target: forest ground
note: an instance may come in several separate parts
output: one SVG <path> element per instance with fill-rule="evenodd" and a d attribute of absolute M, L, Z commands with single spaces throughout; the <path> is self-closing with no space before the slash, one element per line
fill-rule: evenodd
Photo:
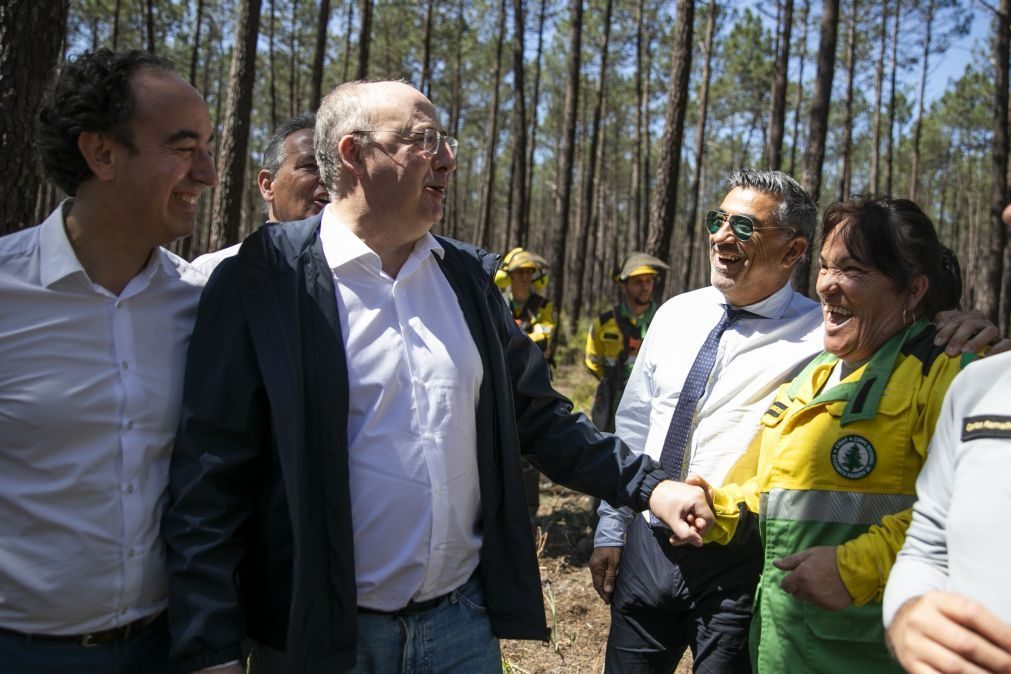
<path fill-rule="evenodd" d="M 580 539 L 590 534 L 590 498 L 554 484 L 542 477 L 538 518 L 537 546 L 547 623 L 553 634 L 548 642 L 502 641 L 503 671 L 512 674 L 554 673 L 597 674 L 603 671 L 605 645 L 610 621 L 609 610 L 593 589 L 586 557 L 577 548 Z M 581 356 L 574 350 L 560 356 L 554 382 L 557 388 L 572 399 L 577 409 L 588 411 L 596 382 L 581 364 Z M 677 669 L 677 674 L 688 674 L 691 670 L 691 659 L 688 653 Z"/>

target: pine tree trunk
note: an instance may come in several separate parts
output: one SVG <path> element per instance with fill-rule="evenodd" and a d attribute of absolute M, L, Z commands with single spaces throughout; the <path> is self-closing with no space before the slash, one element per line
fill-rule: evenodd
<path fill-rule="evenodd" d="M 0 185 L 0 234 L 6 234 L 35 224 L 37 198 L 45 184 L 33 148 L 34 122 L 46 84 L 50 80 L 61 53 L 69 8 L 69 1 L 38 2 L 34 0 L 5 0 L 0 6 L 0 154 L 10 169 Z"/>
<path fill-rule="evenodd" d="M 885 194 L 892 194 L 893 188 L 894 146 L 896 111 L 897 77 L 898 65 L 898 45 L 902 0 L 896 0 L 895 11 L 893 18 L 893 27 L 891 53 L 890 94 L 889 101 L 888 134 L 886 141 L 886 169 Z"/>
<path fill-rule="evenodd" d="M 427 97 L 431 97 L 431 81 L 432 77 L 431 62 L 431 47 L 433 27 L 434 4 L 434 0 L 429 0 L 427 5 L 422 43 L 423 46 L 422 59 L 421 85 L 420 89 Z"/>
<path fill-rule="evenodd" d="M 980 306 L 993 319 L 996 312 L 997 324 L 1002 333 L 1007 335 L 1011 318 L 1011 248 L 1007 244 L 1007 229 L 1001 218 L 1001 214 L 1009 199 L 1008 186 L 1009 143 L 1008 132 L 1009 98 L 1009 35 L 1011 12 L 1011 0 L 1001 0 L 999 9 L 994 21 L 995 27 L 994 52 L 995 69 L 994 94 L 991 206 L 984 264 L 985 275 L 984 286 L 991 295 L 1000 297 L 999 312 L 987 311 Z"/>
<path fill-rule="evenodd" d="M 600 186 L 598 176 L 599 150 L 601 143 L 601 129 L 608 61 L 613 0 L 606 0 L 603 24 L 604 31 L 600 45 L 600 69 L 596 87 L 594 104 L 590 132 L 590 143 L 586 158 L 588 169 L 583 191 L 581 222 L 575 248 L 575 252 L 569 272 L 573 283 L 574 294 L 570 296 L 567 315 L 568 329 L 566 334 L 573 334 L 580 318 L 586 282 L 585 277 L 587 254 L 592 255 L 595 244 L 596 226 L 594 215 L 600 212 L 597 207 L 599 198 Z"/>
<path fill-rule="evenodd" d="M 839 12 L 839 0 L 825 0 L 823 4 L 823 13 L 821 23 L 816 81 L 810 110 L 808 143 L 804 156 L 804 187 L 816 204 L 820 197 L 822 173 L 825 151 L 831 93 L 834 71 Z M 816 233 L 812 245 L 796 268 L 795 279 L 797 290 L 806 295 L 810 286 L 811 259 L 812 255 L 817 255 L 821 245 L 820 234 Z"/>
<path fill-rule="evenodd" d="M 801 24 L 802 28 L 800 40 L 799 69 L 796 91 L 797 93 L 794 110 L 789 174 L 796 175 L 796 160 L 797 150 L 799 146 L 801 109 L 803 105 L 803 93 L 805 88 L 804 77 L 804 72 L 807 55 L 808 22 L 810 10 L 810 0 L 803 0 L 801 15 Z"/>
<path fill-rule="evenodd" d="M 255 81 L 256 50 L 261 0 L 239 0 L 232 60 L 228 83 L 228 100 L 222 129 L 218 164 L 221 180 L 214 195 L 211 247 L 216 250 L 233 244 L 238 241 L 248 148 L 253 89 Z"/>
<path fill-rule="evenodd" d="M 770 122 L 766 148 L 767 166 L 773 170 L 779 170 L 782 163 L 782 147 L 784 134 L 786 97 L 793 16 L 793 0 L 783 0 L 782 17 L 779 27 L 779 42 L 776 59 L 771 97 Z"/>
<path fill-rule="evenodd" d="M 678 180 L 680 167 L 680 152 L 683 140 L 684 120 L 689 97 L 689 85 L 693 42 L 694 0 L 678 0 L 674 45 L 672 53 L 672 72 L 669 86 L 663 137 L 661 143 L 649 236 L 647 240 L 647 252 L 663 260 L 671 260 L 670 246 L 676 213 Z M 668 277 L 666 294 L 670 294 L 674 281 Z"/>
<path fill-rule="evenodd" d="M 369 48 L 371 40 L 371 30 L 373 3 L 373 0 L 361 0 L 361 28 L 359 36 L 359 55 L 356 79 L 360 80 L 365 79 L 368 75 L 369 59 Z"/>
<path fill-rule="evenodd" d="M 931 46 L 935 7 L 934 0 L 927 0 L 925 12 L 925 35 L 923 45 L 921 74 L 916 114 L 914 125 L 910 175 L 909 199 L 916 201 L 918 193 L 918 177 L 923 116 L 925 105 L 925 96 L 926 84 L 929 67 L 929 59 Z"/>
<path fill-rule="evenodd" d="M 505 36 L 506 0 L 499 0 L 498 35 L 496 48 L 495 67 L 492 83 L 492 98 L 488 113 L 487 136 L 484 155 L 484 168 L 479 201 L 479 219 L 475 239 L 484 249 L 492 249 L 492 217 L 496 171 L 496 161 L 495 156 L 498 125 L 498 113 L 502 67 L 501 63 Z"/>
<path fill-rule="evenodd" d="M 870 186 L 872 193 L 879 193 L 880 177 L 881 123 L 882 119 L 881 111 L 883 87 L 884 63 L 887 35 L 888 0 L 882 0 L 881 11 L 881 19 L 879 25 L 879 49 L 875 67 L 875 97 L 872 129 L 873 127 Z"/>
<path fill-rule="evenodd" d="M 854 119 L 853 108 L 853 92 L 855 76 L 855 68 L 857 29 L 857 14 L 860 0 L 852 0 L 847 51 L 847 67 L 846 94 L 844 102 L 843 139 L 838 197 L 839 202 L 844 200 L 851 194 L 851 162 L 853 123 Z"/>
<path fill-rule="evenodd" d="M 683 260 L 680 271 L 678 284 L 673 291 L 678 294 L 690 289 L 692 269 L 694 265 L 703 263 L 703 259 L 694 257 L 698 246 L 696 242 L 696 233 L 700 231 L 698 214 L 702 172 L 705 156 L 705 134 L 708 111 L 709 88 L 711 77 L 711 65 L 715 27 L 718 10 L 718 6 L 715 0 L 710 0 L 707 19 L 705 42 L 705 56 L 701 78 L 698 104 L 698 118 L 695 131 L 695 160 L 690 186 L 689 205 Z M 792 6 L 793 0 L 786 0 Z"/>
<path fill-rule="evenodd" d="M 555 276 L 552 286 L 552 300 L 556 307 L 563 306 L 563 292 L 565 280 L 565 265 L 569 224 L 571 190 L 573 183 L 573 166 L 575 155 L 575 139 L 579 106 L 579 91 L 581 64 L 582 25 L 583 11 L 582 0 L 571 0 L 571 29 L 570 33 L 568 75 L 566 83 L 559 167 L 555 205 L 555 224 L 551 239 L 551 269 Z M 557 338 L 562 339 L 564 335 L 559 334 Z"/>
<path fill-rule="evenodd" d="M 529 243 L 530 235 L 530 215 L 531 207 L 529 199 L 532 194 L 533 178 L 536 167 L 534 159 L 534 155 L 537 144 L 538 118 L 538 110 L 540 99 L 541 66 L 543 51 L 543 38 L 546 15 L 547 0 L 542 0 L 538 24 L 538 37 L 535 61 L 535 73 L 531 104 L 529 108 L 529 119 L 528 123 L 530 132 L 526 160 L 526 206 L 523 220 L 517 238 L 524 247 Z"/>
<path fill-rule="evenodd" d="M 525 23 L 524 0 L 513 0 L 513 17 L 514 21 L 513 42 L 513 66 L 514 98 L 512 164 L 512 173 L 510 183 L 510 218 L 508 227 L 507 246 L 511 247 L 514 240 L 518 246 L 524 246 L 526 242 L 526 233 L 524 225 L 528 208 L 526 187 L 527 117 L 525 101 L 525 65 L 524 61 Z"/>
<path fill-rule="evenodd" d="M 322 85 L 327 43 L 327 29 L 330 17 L 330 0 L 321 0 L 318 18 L 318 25 L 312 70 L 310 98 L 310 109 L 314 112 L 318 109 L 322 96 Z"/>

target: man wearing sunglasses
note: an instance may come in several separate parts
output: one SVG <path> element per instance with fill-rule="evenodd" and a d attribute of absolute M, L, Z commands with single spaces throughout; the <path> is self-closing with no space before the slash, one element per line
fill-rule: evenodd
<path fill-rule="evenodd" d="M 639 509 L 651 505 L 672 522 L 680 516 L 663 508 L 671 484 L 650 458 L 632 455 L 616 437 L 602 434 L 551 387 L 548 365 L 538 347 L 519 329 L 493 281 L 499 257 L 429 232 L 443 214 L 449 177 L 456 166 L 457 141 L 441 132 L 434 106 L 421 92 L 399 81 L 343 84 L 323 100 L 317 115 L 315 144 L 320 173 L 333 199 L 319 216 L 259 229 L 216 270 L 203 295 L 188 357 L 182 417 L 171 469 L 170 494 L 163 530 L 168 552 L 173 650 L 190 670 L 227 665 L 219 672 L 238 672 L 239 645 L 246 635 L 276 652 L 269 660 L 292 672 L 501 671 L 498 638 L 548 639 L 538 567 L 523 494 L 521 455 L 556 482 Z"/>
<path fill-rule="evenodd" d="M 712 484 L 722 484 L 725 474 L 746 449 L 777 387 L 822 348 L 822 315 L 818 304 L 794 291 L 789 281 L 794 267 L 806 251 L 815 226 L 818 210 L 798 182 L 778 171 L 737 170 L 729 177 L 730 191 L 719 206 L 703 218 L 710 244 L 711 286 L 674 297 L 658 309 L 638 355 L 616 415 L 616 432 L 633 450 L 654 457 L 676 480 L 690 474 L 703 476 Z M 754 527 L 741 528 L 732 546 L 670 546 L 671 532 L 653 519 L 602 504 L 590 564 L 595 589 L 612 608 L 605 669 L 609 672 L 673 671 L 687 646 L 693 651 L 695 672 L 730 674 L 752 671 L 747 645 L 753 597 L 761 567 L 761 547 Z M 970 315 L 962 331 L 946 330 L 951 354 L 963 347 L 974 351 L 996 335 L 991 325 Z M 980 331 L 970 342 L 962 332 Z"/>

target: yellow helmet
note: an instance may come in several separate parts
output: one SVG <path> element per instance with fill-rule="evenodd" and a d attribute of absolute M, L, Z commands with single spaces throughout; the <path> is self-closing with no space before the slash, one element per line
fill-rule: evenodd
<path fill-rule="evenodd" d="M 496 272 L 494 281 L 497 286 L 505 290 L 509 285 L 509 273 L 519 269 L 529 268 L 535 271 L 533 282 L 535 290 L 541 290 L 547 285 L 547 272 L 550 266 L 544 258 L 528 251 L 521 247 L 515 247 L 504 256 L 500 267 Z"/>

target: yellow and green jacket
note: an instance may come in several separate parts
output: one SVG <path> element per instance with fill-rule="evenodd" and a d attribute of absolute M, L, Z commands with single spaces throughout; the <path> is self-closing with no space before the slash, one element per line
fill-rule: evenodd
<path fill-rule="evenodd" d="M 726 485 L 714 492 L 716 523 L 705 539 L 725 543 L 732 539 L 744 510 L 758 513 L 764 549 L 764 566 L 756 600 L 750 641 L 756 673 L 858 672 L 865 674 L 902 671 L 885 647 L 880 603 L 889 572 L 902 545 L 915 499 L 915 485 L 946 391 L 952 379 L 973 356 L 951 358 L 933 344 L 934 328 L 921 319 L 892 338 L 867 362 L 834 386 L 825 386 L 839 358 L 825 352 L 815 358 L 792 383 L 783 386 L 762 418 L 760 431 L 747 454 L 730 470 Z M 837 546 L 836 560 L 840 575 L 854 604 L 836 613 L 793 598 L 779 587 L 785 574 L 771 562 L 814 546 Z"/>
<path fill-rule="evenodd" d="M 598 380 L 604 377 L 607 369 L 621 366 L 625 380 L 631 370 L 638 352 L 650 323 L 657 310 L 655 301 L 641 316 L 632 316 L 623 302 L 599 315 L 590 325 L 585 346 L 584 364 Z"/>

